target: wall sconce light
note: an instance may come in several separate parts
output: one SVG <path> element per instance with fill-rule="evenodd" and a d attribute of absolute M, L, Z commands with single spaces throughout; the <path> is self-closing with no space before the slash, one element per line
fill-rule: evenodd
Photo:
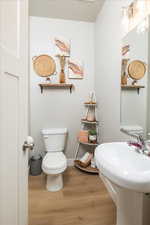
<path fill-rule="evenodd" d="M 123 12 L 122 21 L 124 32 L 127 33 L 139 24 L 140 24 L 140 22 L 146 18 L 149 13 L 150 15 L 150 0 L 136 0 L 128 6 L 127 7 L 123 7 L 122 10 Z M 138 27 L 138 33 L 141 29 L 142 32 L 146 30 L 148 25 L 148 24 L 147 20 L 145 20 L 140 27 L 139 29 Z"/>

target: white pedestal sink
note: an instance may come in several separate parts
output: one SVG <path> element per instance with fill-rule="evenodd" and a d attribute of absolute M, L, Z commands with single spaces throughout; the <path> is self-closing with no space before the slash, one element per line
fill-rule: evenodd
<path fill-rule="evenodd" d="M 124 142 L 112 143 L 103 144 L 97 147 L 95 153 L 95 158 L 97 166 L 100 172 L 100 175 L 117 207 L 117 225 L 150 225 L 150 195 L 147 193 L 150 193 L 150 157 L 141 154 L 136 152 L 133 147 L 128 146 L 128 144 Z"/>

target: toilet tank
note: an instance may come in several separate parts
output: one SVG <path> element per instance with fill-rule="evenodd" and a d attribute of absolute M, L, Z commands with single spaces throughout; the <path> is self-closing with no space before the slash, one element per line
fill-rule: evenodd
<path fill-rule="evenodd" d="M 67 133 L 67 128 L 56 128 L 52 129 L 43 129 L 41 132 L 43 137 L 46 150 L 46 152 L 59 152 L 64 150 L 65 146 L 66 139 Z"/>

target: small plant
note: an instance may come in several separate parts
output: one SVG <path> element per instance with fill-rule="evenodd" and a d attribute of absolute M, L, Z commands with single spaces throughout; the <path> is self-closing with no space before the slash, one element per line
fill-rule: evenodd
<path fill-rule="evenodd" d="M 95 144 L 97 141 L 97 131 L 95 130 L 89 130 L 89 142 Z"/>
<path fill-rule="evenodd" d="M 95 136 L 96 134 L 97 136 L 97 131 L 95 130 L 89 130 L 89 135 Z"/>

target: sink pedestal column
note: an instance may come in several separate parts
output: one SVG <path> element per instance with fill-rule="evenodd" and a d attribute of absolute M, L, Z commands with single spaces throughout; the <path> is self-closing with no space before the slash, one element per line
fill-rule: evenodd
<path fill-rule="evenodd" d="M 139 193 L 126 189 L 120 187 L 116 187 L 117 193 L 117 225 L 149 225 L 147 224 L 143 224 L 143 193 Z"/>
<path fill-rule="evenodd" d="M 150 194 L 146 194 L 119 187 L 113 183 L 101 174 L 100 175 L 100 176 L 104 183 L 107 189 L 117 208 L 117 224 L 115 225 L 150 225 L 150 211 L 149 213 L 150 205 Z"/>

